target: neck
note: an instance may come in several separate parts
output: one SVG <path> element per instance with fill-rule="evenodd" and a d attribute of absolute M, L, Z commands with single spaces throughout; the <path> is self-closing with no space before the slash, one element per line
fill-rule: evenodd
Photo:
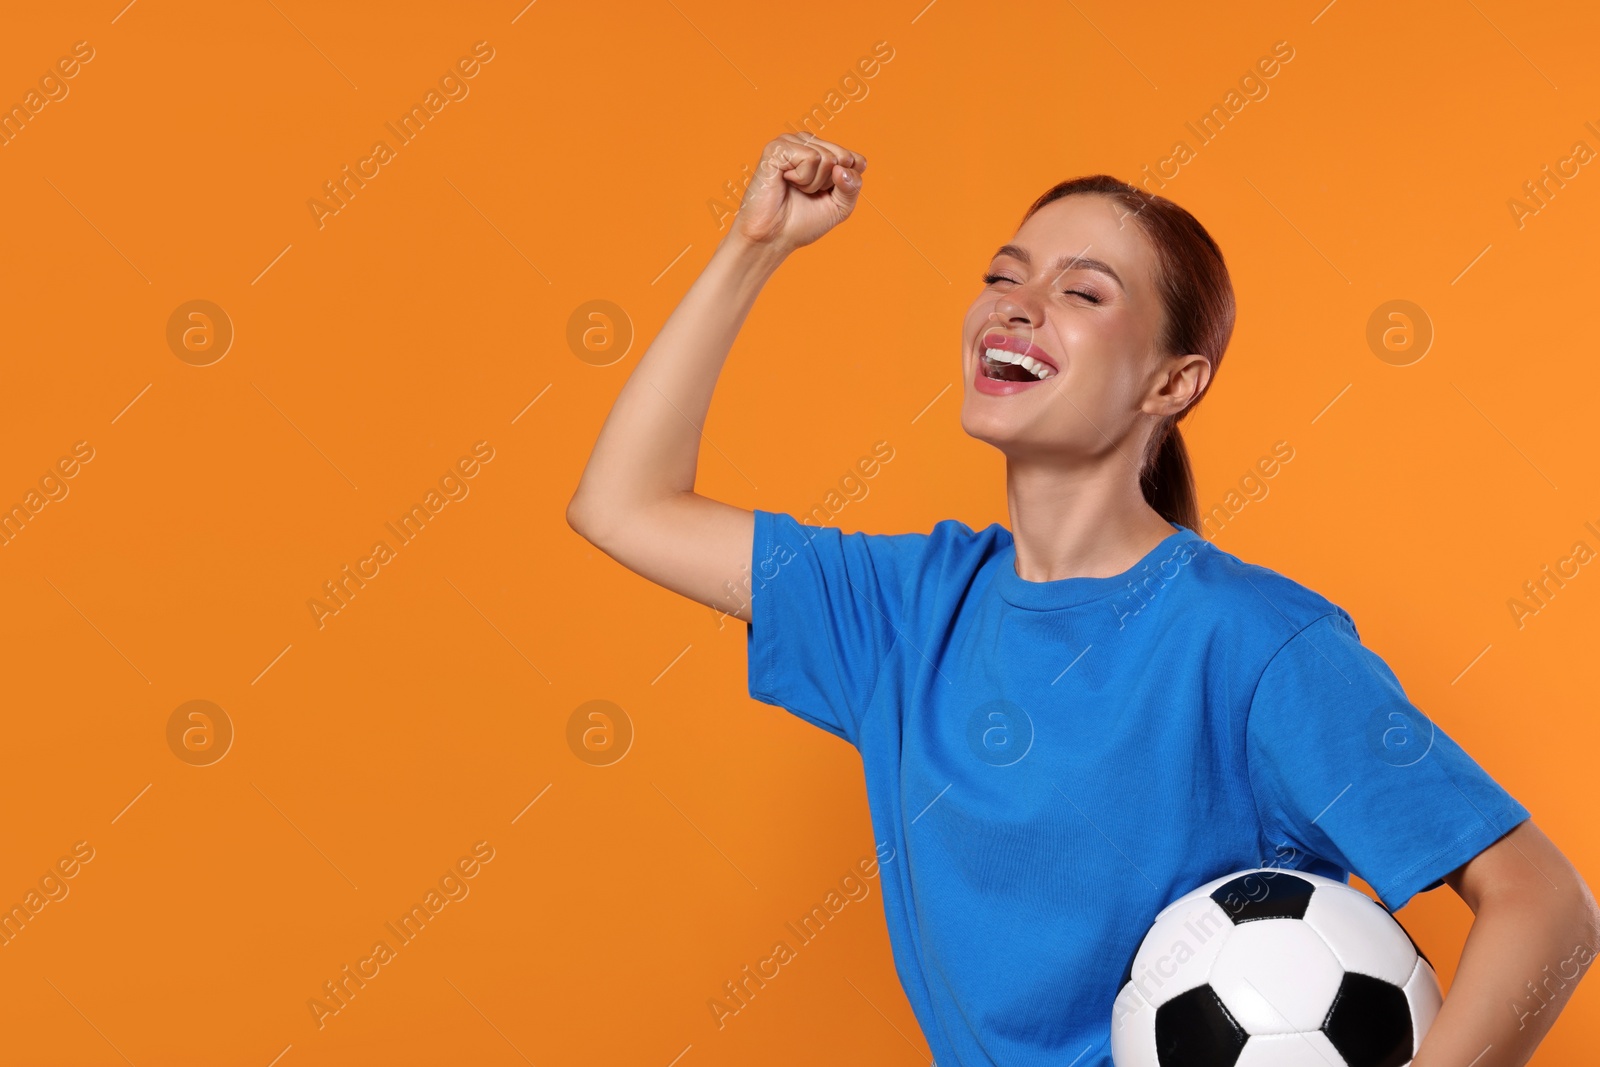
<path fill-rule="evenodd" d="M 1109 577 L 1125 572 L 1176 530 L 1144 500 L 1136 473 L 1122 453 L 1116 449 L 1073 466 L 1058 457 L 1007 457 L 1006 481 L 1011 529 L 1016 548 L 1015 572 L 1026 581 L 1042 582 L 1074 577 Z"/>

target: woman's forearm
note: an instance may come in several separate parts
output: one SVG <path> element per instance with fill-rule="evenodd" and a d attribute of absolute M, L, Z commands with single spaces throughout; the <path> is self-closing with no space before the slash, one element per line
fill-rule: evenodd
<path fill-rule="evenodd" d="M 1449 994 L 1413 1062 L 1413 1067 L 1520 1067 L 1529 1060 L 1600 949 L 1593 905 L 1586 892 L 1560 893 L 1545 887 L 1487 899 L 1477 909 Z"/>
<path fill-rule="evenodd" d="M 623 385 L 605 421 L 566 512 L 567 523 L 580 536 L 631 571 L 698 602 L 751 621 L 750 598 L 741 598 L 739 585 L 749 588 L 756 549 L 757 512 L 694 492 L 702 431 L 716 383 L 736 336 L 762 287 L 790 252 L 814 242 L 850 215 L 860 190 L 865 158 L 822 139 L 785 133 L 768 142 L 731 227 Z"/>
<path fill-rule="evenodd" d="M 661 329 L 622 388 L 603 425 L 567 512 L 574 525 L 605 526 L 668 496 L 693 490 L 703 425 L 719 374 L 736 336 L 762 287 L 786 255 L 773 246 L 752 243 L 730 230 Z"/>

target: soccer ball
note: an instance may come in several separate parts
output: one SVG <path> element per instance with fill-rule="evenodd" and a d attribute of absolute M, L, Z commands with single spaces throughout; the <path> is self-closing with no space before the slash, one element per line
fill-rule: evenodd
<path fill-rule="evenodd" d="M 1134 956 L 1114 1004 L 1110 1047 L 1115 1067 L 1403 1067 L 1410 1062 L 1443 1001 L 1433 967 L 1386 907 L 1343 882 L 1304 872 L 1259 867 L 1213 880 L 1178 899 L 1160 911 Z"/>

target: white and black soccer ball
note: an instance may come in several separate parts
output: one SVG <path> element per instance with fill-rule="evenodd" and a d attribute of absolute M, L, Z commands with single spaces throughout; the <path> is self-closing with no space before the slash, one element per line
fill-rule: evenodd
<path fill-rule="evenodd" d="M 1234 873 L 1205 884 L 1168 905 L 1157 916 L 1127 970 L 1113 1010 L 1110 1050 L 1116 1067 L 1401 1067 L 1409 1063 L 1443 1001 L 1432 965 L 1389 911 L 1368 895 L 1344 883 L 1306 872 L 1260 868 Z"/>

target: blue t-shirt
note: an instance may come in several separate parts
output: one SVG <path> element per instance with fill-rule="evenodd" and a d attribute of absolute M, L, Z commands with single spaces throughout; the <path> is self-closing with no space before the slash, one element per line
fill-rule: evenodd
<path fill-rule="evenodd" d="M 879 879 L 897 973 L 937 1062 L 945 1067 L 1109 1067 L 1112 1006 L 1129 961 L 1159 910 L 1205 881 L 1248 867 L 1300 869 L 1342 880 L 1355 871 L 1396 911 L 1530 815 L 1410 700 L 1382 659 L 1361 645 L 1349 613 L 1288 577 L 1241 560 L 1181 526 L 1123 575 L 1030 582 L 1016 574 L 1013 536 L 997 523 L 977 532 L 958 520 L 939 521 L 930 533 L 866 534 L 802 525 L 792 515 L 756 510 L 748 650 L 748 691 L 850 742 L 862 754 L 874 839 L 895 849 Z"/>

